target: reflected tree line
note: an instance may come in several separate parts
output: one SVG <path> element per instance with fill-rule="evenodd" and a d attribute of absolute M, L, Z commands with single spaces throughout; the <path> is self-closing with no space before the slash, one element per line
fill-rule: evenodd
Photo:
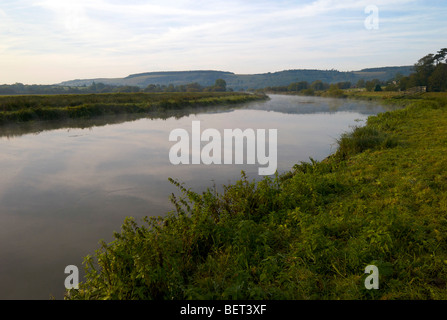
<path fill-rule="evenodd" d="M 192 115 L 208 112 L 217 113 L 230 112 L 236 108 L 240 108 L 243 106 L 229 105 L 223 105 L 219 106 L 197 107 L 187 107 L 183 109 L 167 110 L 156 110 L 146 113 L 128 113 L 112 115 L 106 115 L 98 117 L 88 118 L 67 118 L 59 120 L 47 121 L 33 121 L 17 123 L 8 123 L 0 126 L 0 137 L 12 138 L 28 134 L 38 134 L 41 132 L 62 129 L 90 129 L 103 126 L 123 123 L 125 122 L 134 121 L 145 118 L 150 119 L 159 119 L 166 120 L 170 118 L 178 119 Z"/>

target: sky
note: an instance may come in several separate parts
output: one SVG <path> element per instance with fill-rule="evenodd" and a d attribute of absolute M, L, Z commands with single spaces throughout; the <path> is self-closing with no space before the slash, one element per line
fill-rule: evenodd
<path fill-rule="evenodd" d="M 424 56 L 447 46 L 447 1 L 383 0 L 307 0 L 303 1 L 281 0 L 206 0 L 165 0 L 161 1 L 137 0 L 0 0 L 0 84 L 53 84 L 67 80 L 97 78 L 121 78 L 130 74 L 155 71 L 215 70 L 233 72 L 237 74 L 252 74 L 295 69 L 331 69 L 349 71 L 372 67 L 412 65 Z"/>

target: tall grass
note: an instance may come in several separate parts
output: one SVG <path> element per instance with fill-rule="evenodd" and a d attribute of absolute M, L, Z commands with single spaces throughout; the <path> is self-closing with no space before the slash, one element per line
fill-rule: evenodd
<path fill-rule="evenodd" d="M 342 159 L 346 159 L 350 156 L 355 155 L 369 149 L 372 150 L 379 150 L 393 147 L 397 145 L 397 140 L 388 134 L 370 126 L 360 126 L 354 128 L 352 132 L 344 133 L 337 141 L 338 147 L 336 155 Z"/>

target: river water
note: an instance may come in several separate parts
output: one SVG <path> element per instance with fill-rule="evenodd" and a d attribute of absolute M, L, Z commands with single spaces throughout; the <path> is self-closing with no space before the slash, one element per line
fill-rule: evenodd
<path fill-rule="evenodd" d="M 240 178 L 241 169 L 245 171 L 250 179 L 262 179 L 258 174 L 259 164 L 193 165 L 173 165 L 169 160 L 169 151 L 175 143 L 168 140 L 171 130 L 182 128 L 191 132 L 192 121 L 200 121 L 202 130 L 212 128 L 223 133 L 225 129 L 277 129 L 277 168 L 280 173 L 290 170 L 294 164 L 310 159 L 321 160 L 336 150 L 336 139 L 353 126 L 365 124 L 366 117 L 385 111 L 384 107 L 373 103 L 327 98 L 271 95 L 269 100 L 236 106 L 153 114 L 145 118 L 139 118 L 135 115 L 107 117 L 96 119 L 59 122 L 30 123 L 0 128 L 0 299 L 63 299 L 66 265 L 77 265 L 82 272 L 82 258 L 98 249 L 100 240 L 113 241 L 113 231 L 119 231 L 126 216 L 133 216 L 139 223 L 144 216 L 160 216 L 173 209 L 168 196 L 179 191 L 167 179 L 173 177 L 198 193 L 214 185 L 219 186 L 233 182 Z"/>

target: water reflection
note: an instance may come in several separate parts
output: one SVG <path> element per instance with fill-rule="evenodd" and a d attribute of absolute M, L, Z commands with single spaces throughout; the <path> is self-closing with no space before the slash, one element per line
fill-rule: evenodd
<path fill-rule="evenodd" d="M 13 123 L 2 125 L 0 127 L 0 137 L 12 138 L 27 134 L 38 134 L 44 131 L 47 131 L 61 129 L 83 129 L 97 127 L 134 121 L 142 118 L 151 119 L 166 119 L 173 118 L 178 119 L 185 116 L 206 112 L 209 113 L 217 113 L 228 112 L 238 107 L 238 105 L 227 106 L 208 107 L 195 107 L 197 108 L 190 107 L 179 110 L 156 111 L 148 113 L 128 114 L 108 115 L 84 119 L 80 118 L 74 119 L 69 119 L 50 121 L 32 121 L 20 123 Z"/>
<path fill-rule="evenodd" d="M 273 101 L 264 103 L 254 102 L 248 104 L 245 108 L 256 110 L 260 110 L 278 112 L 289 114 L 308 114 L 323 113 L 346 112 L 355 112 L 364 115 L 373 115 L 379 112 L 392 110 L 397 107 L 391 106 L 384 106 L 374 102 L 332 98 L 327 98 L 307 96 L 279 95 L 271 95 Z"/>
<path fill-rule="evenodd" d="M 69 119 L 53 121 L 33 121 L 21 123 L 4 125 L 0 126 L 0 137 L 12 138 L 27 134 L 38 134 L 44 131 L 63 129 L 83 129 L 133 121 L 144 118 L 149 119 L 161 119 L 165 120 L 171 118 L 177 119 L 191 115 L 203 113 L 209 113 L 207 114 L 230 112 L 237 109 L 269 111 L 290 114 L 308 114 L 323 113 L 346 112 L 355 112 L 364 115 L 372 115 L 395 108 L 391 106 L 383 106 L 373 102 L 367 101 L 358 101 L 342 99 L 300 96 L 280 95 L 270 95 L 271 100 L 263 101 L 257 101 L 238 105 L 206 107 L 191 107 L 179 110 L 155 111 L 150 113 L 140 114 L 130 114 L 110 115 L 85 119 Z"/>
<path fill-rule="evenodd" d="M 119 231 L 125 216 L 134 216 L 138 221 L 145 216 L 163 215 L 172 208 L 168 196 L 179 191 L 167 181 L 169 177 L 176 178 L 198 193 L 214 185 L 220 186 L 238 179 L 243 169 L 251 179 L 261 179 L 257 175 L 258 165 L 194 165 L 172 166 L 167 158 L 172 144 L 168 139 L 170 131 L 177 128 L 191 129 L 191 121 L 201 121 L 202 130 L 212 127 L 220 131 L 233 128 L 278 129 L 278 172 L 289 170 L 296 163 L 312 158 L 320 160 L 334 151 L 336 139 L 359 119 L 364 121 L 368 115 L 384 111 L 380 106 L 343 100 L 282 96 L 272 96 L 271 100 L 239 106 L 213 108 L 203 112 L 197 109 L 173 113 L 155 114 L 142 118 L 138 115 L 130 115 L 63 122 L 29 123 L 1 128 L 0 149 L 0 299 L 48 299 L 50 294 L 62 299 L 65 267 L 72 264 L 81 266 L 82 258 L 96 250 L 100 239 L 112 241 L 113 231 Z"/>

